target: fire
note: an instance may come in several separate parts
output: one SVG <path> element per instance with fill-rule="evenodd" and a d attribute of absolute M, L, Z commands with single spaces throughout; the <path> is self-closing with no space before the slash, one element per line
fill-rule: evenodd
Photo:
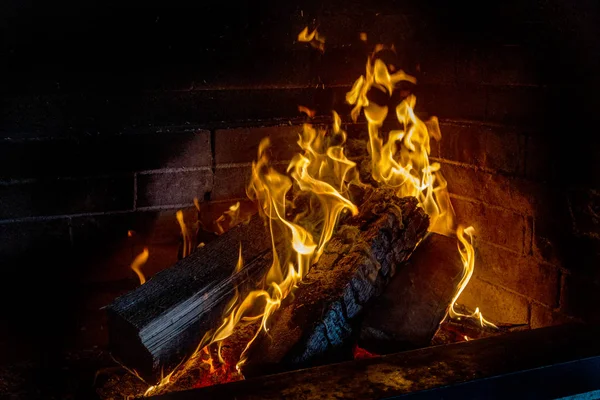
<path fill-rule="evenodd" d="M 354 107 L 351 112 L 352 120 L 356 122 L 362 110 L 367 121 L 369 137 L 368 150 L 371 160 L 372 178 L 382 186 L 396 188 L 398 196 L 414 196 L 430 217 L 430 231 L 446 235 L 456 232 L 460 255 L 464 268 L 456 293 L 449 307 L 448 315 L 452 318 L 466 317 L 479 319 L 481 326 L 496 326 L 484 318 L 478 308 L 470 315 L 457 313 L 454 309 L 455 304 L 473 275 L 474 267 L 473 227 L 464 228 L 460 226 L 454 228 L 455 215 L 448 194 L 446 181 L 441 173 L 439 162 L 429 163 L 430 139 L 441 140 L 441 134 L 437 118 L 433 117 L 429 121 L 423 122 L 415 114 L 416 97 L 410 93 L 393 110 L 400 127 L 388 132 L 386 139 L 381 129 L 390 111 L 388 105 L 380 105 L 368 98 L 371 91 L 381 91 L 391 97 L 400 82 L 416 83 L 416 78 L 407 74 L 402 70 L 391 73 L 384 61 L 378 57 L 379 51 L 389 49 L 379 44 L 367 61 L 366 73 L 357 80 L 346 96 L 346 101 Z"/>
<path fill-rule="evenodd" d="M 341 118 L 333 111 L 333 123 L 331 129 L 317 128 L 310 124 L 304 124 L 297 143 L 301 151 L 293 157 L 284 173 L 277 170 L 268 157 L 270 142 L 268 137 L 261 140 L 247 191 L 247 196 L 258 205 L 259 214 L 264 218 L 270 231 L 273 261 L 259 288 L 243 295 L 237 290 L 225 310 L 221 324 L 215 329 L 205 334 L 192 358 L 204 354 L 211 373 L 218 370 L 210 351 L 212 345 L 217 344 L 217 358 L 224 369 L 226 364 L 221 354 L 223 341 L 230 337 L 235 329 L 253 322 L 259 322 L 235 366 L 238 372 L 246 360 L 248 350 L 261 331 L 269 331 L 269 317 L 278 309 L 285 298 L 291 294 L 323 252 L 340 218 L 344 213 L 357 214 L 359 209 L 352 201 L 349 190 L 351 185 L 363 186 L 355 163 L 346 157 L 344 147 L 347 135 L 341 127 Z M 456 234 L 464 271 L 448 313 L 451 318 L 467 317 L 479 319 L 482 325 L 494 326 L 483 317 L 478 309 L 471 315 L 458 314 L 453 307 L 473 275 L 474 265 L 473 228 L 455 227 L 454 214 L 447 190 L 447 184 L 441 173 L 439 163 L 430 161 L 430 139 L 441 140 L 441 135 L 436 117 L 424 122 L 414 112 L 416 96 L 401 92 L 403 99 L 393 109 L 370 100 L 369 93 L 379 91 L 390 97 L 404 83 L 416 84 L 416 78 L 385 64 L 378 56 L 379 51 L 390 48 L 378 45 L 367 61 L 365 74 L 358 79 L 346 96 L 347 102 L 353 106 L 351 117 L 356 122 L 362 112 L 367 120 L 369 137 L 368 147 L 372 178 L 380 186 L 395 189 L 398 196 L 414 196 L 430 217 L 430 231 L 446 235 Z M 323 52 L 324 40 L 316 30 L 309 32 L 306 27 L 298 36 L 298 41 L 307 42 Z M 236 203 L 217 222 L 218 227 L 229 215 L 231 227 L 239 221 L 240 203 Z M 381 130 L 388 115 L 395 116 L 397 128 L 386 132 Z M 242 270 L 244 263 L 241 246 L 235 272 Z M 184 237 L 184 250 L 187 245 L 182 213 L 177 213 Z M 304 107 L 300 107 L 310 118 L 315 114 Z"/>
<path fill-rule="evenodd" d="M 305 27 L 299 34 L 297 38 L 298 42 L 308 42 L 312 47 L 317 49 L 322 52 L 324 52 L 325 46 L 325 38 L 318 33 L 317 29 L 315 29 L 311 32 L 309 32 L 309 28 Z"/>
<path fill-rule="evenodd" d="M 240 214 L 240 203 L 238 200 L 234 205 L 230 206 L 228 210 L 223 213 L 215 222 L 217 228 L 217 232 L 219 235 L 224 233 L 225 229 L 223 228 L 222 223 L 229 219 L 228 223 L 230 228 L 236 225 L 241 221 Z"/>
<path fill-rule="evenodd" d="M 191 254 L 193 245 L 192 244 L 192 240 L 189 232 L 184 220 L 183 213 L 181 209 L 176 212 L 176 218 L 180 226 L 183 240 L 182 254 L 182 258 L 184 258 Z"/>
<path fill-rule="evenodd" d="M 314 118 L 315 114 L 316 114 L 315 110 L 310 109 L 304 106 L 300 105 L 299 107 L 298 105 L 298 111 L 301 112 L 305 113 L 309 118 Z"/>
<path fill-rule="evenodd" d="M 149 251 L 147 246 L 133 261 L 130 267 L 137 275 L 139 279 L 141 286 L 147 281 L 145 277 L 141 270 L 141 268 L 147 261 L 149 257 Z"/>
<path fill-rule="evenodd" d="M 487 327 L 497 328 L 496 325 L 486 320 L 478 308 L 471 314 L 464 314 L 457 312 L 454 308 L 459 297 L 471 278 L 474 271 L 474 261 L 475 257 L 473 243 L 473 237 L 474 229 L 471 227 L 464 229 L 460 225 L 457 230 L 457 235 L 459 242 L 458 247 L 460 255 L 464 268 L 462 277 L 458 285 L 458 289 L 451 302 L 448 314 L 451 318 L 459 319 L 465 317 L 478 319 L 482 327 L 489 326 Z M 469 237 L 469 241 L 465 237 L 465 233 Z"/>

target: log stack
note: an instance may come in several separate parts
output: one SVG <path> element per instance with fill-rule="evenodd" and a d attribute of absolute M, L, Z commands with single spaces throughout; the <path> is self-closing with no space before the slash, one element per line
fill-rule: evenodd
<path fill-rule="evenodd" d="M 325 252 L 312 268 L 294 294 L 293 299 L 275 312 L 270 320 L 270 330 L 253 345 L 248 365 L 244 369 L 245 376 L 315 365 L 338 360 L 340 355 L 347 352 L 354 341 L 358 318 L 373 298 L 379 295 L 389 280 L 410 256 L 427 232 L 429 221 L 428 217 L 412 197 L 398 198 L 389 190 L 377 189 L 365 198 L 358 215 L 349 219 L 340 227 L 327 246 Z"/>
<path fill-rule="evenodd" d="M 427 232 L 429 220 L 414 198 L 397 198 L 391 190 L 369 188 L 355 199 L 360 209 L 358 216 L 344 218 L 319 260 L 314 264 L 302 283 L 269 320 L 270 334 L 259 337 L 252 347 L 245 374 L 263 373 L 275 365 L 281 370 L 325 361 L 349 345 L 356 330 L 358 317 L 371 300 L 380 293 L 387 282 L 409 257 Z M 156 382 L 163 371 L 169 371 L 195 349 L 205 332 L 218 325 L 224 309 L 237 287 L 243 292 L 260 286 L 260 280 L 271 263 L 271 237 L 262 220 L 256 216 L 247 224 L 239 225 L 159 274 L 135 290 L 117 299 L 108 308 L 110 345 L 114 356 L 149 382 Z M 241 271 L 232 275 L 241 242 L 245 266 Z"/>

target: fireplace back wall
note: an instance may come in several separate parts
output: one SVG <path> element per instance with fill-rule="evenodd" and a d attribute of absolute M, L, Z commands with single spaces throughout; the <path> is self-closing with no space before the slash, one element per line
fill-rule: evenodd
<path fill-rule="evenodd" d="M 514 2 L 491 6 L 384 3 L 374 6 L 355 1 L 260 6 L 243 10 L 219 6 L 173 9 L 55 8 L 48 10 L 13 7 L 8 14 L 15 18 L 2 22 L 9 39 L 3 45 L 3 58 L 14 73 L 3 76 L 0 157 L 0 250 L 6 282 L 42 303 L 49 298 L 67 309 L 88 290 L 80 284 L 91 275 L 106 280 L 101 271 L 90 271 L 90 260 L 107 255 L 129 230 L 151 231 L 161 224 L 176 232 L 174 210 L 191 206 L 194 197 L 210 202 L 241 199 L 259 140 L 268 134 L 277 147 L 277 160 L 290 159 L 302 118 L 297 111 L 298 104 L 316 109 L 324 122 L 333 107 L 349 122 L 343 95 L 363 70 L 368 47 L 358 41 L 358 32 L 368 32 L 370 42 L 395 41 L 404 69 L 418 77 L 417 110 L 422 116 L 437 115 L 441 120 L 442 141 L 433 146 L 431 156 L 442 164 L 459 222 L 475 226 L 477 255 L 475 275 L 460 301 L 480 308 L 491 320 L 540 327 L 578 318 L 597 321 L 599 239 L 597 146 L 591 130 L 595 120 L 598 57 L 598 6 L 589 2 L 576 6 L 562 2 Z M 316 19 L 327 40 L 325 54 L 294 42 L 297 33 Z M 27 323 L 19 306 L 4 315 L 11 322 Z M 365 137 L 364 123 L 345 125 L 351 136 Z M 124 254 L 122 274 L 132 274 L 127 267 L 135 253 Z M 44 340 L 68 341 L 60 330 Z M 41 316 L 57 326 L 56 316 Z"/>

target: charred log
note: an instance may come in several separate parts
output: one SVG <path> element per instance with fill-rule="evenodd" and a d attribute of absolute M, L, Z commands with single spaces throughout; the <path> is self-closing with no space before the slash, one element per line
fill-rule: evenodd
<path fill-rule="evenodd" d="M 360 347 L 378 354 L 385 354 L 428 346 L 447 312 L 464 268 L 457 249 L 457 239 L 436 234 L 430 234 L 419 246 L 405 266 L 395 275 L 382 295 L 378 297 L 366 313 L 360 329 Z"/>
<path fill-rule="evenodd" d="M 157 274 L 142 286 L 118 298 L 107 307 L 109 338 L 109 346 L 114 357 L 149 381 L 154 381 L 160 377 L 161 369 L 168 371 L 194 350 L 204 333 L 218 324 L 224 308 L 233 295 L 235 288 L 256 287 L 265 270 L 271 263 L 269 232 L 260 218 L 255 215 L 248 224 L 242 224 L 235 227 L 204 247 L 198 249 L 189 256 L 179 261 L 172 267 Z M 241 243 L 245 266 L 240 272 L 233 274 Z"/>
<path fill-rule="evenodd" d="M 269 333 L 263 336 L 253 345 L 248 364 L 244 370 L 246 375 L 301 367 L 308 364 L 314 365 L 335 358 L 337 352 L 347 348 L 354 332 L 357 319 L 363 309 L 372 298 L 380 294 L 386 282 L 409 257 L 426 233 L 429 221 L 428 217 L 413 198 L 397 198 L 391 191 L 378 189 L 365 199 L 357 216 L 348 219 L 329 242 L 324 253 L 307 275 L 288 303 L 275 312 L 271 319 Z"/>

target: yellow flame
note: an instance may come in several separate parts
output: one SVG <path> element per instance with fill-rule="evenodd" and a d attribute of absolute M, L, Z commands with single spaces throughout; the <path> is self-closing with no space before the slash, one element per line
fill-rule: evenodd
<path fill-rule="evenodd" d="M 459 241 L 458 246 L 459 251 L 464 268 L 462 277 L 458 284 L 458 289 L 450 304 L 448 314 L 451 318 L 460 319 L 461 317 L 478 319 L 482 327 L 488 327 L 497 328 L 497 326 L 484 318 L 478 307 L 472 314 L 463 314 L 456 311 L 455 308 L 456 302 L 467 285 L 472 276 L 474 271 L 475 257 L 473 242 L 473 237 L 474 231 L 473 227 L 464 228 L 460 225 L 457 230 L 457 237 Z M 465 235 L 465 233 L 469 237 L 468 241 Z"/>
<path fill-rule="evenodd" d="M 187 257 L 192 251 L 192 241 L 189 232 L 185 223 L 182 210 L 178 210 L 176 213 L 176 218 L 180 226 L 182 237 L 183 238 L 182 257 L 183 258 Z"/>
<path fill-rule="evenodd" d="M 360 32 L 359 37 L 360 40 L 364 42 L 368 41 L 367 40 L 367 34 L 364 32 Z"/>
<path fill-rule="evenodd" d="M 416 98 L 413 94 L 407 96 L 393 109 L 400 128 L 389 132 L 387 136 L 381 132 L 381 128 L 390 111 L 388 105 L 380 105 L 370 101 L 368 95 L 372 90 L 385 92 L 390 98 L 400 82 L 416 83 L 416 79 L 400 70 L 391 74 L 386 65 L 377 55 L 379 51 L 389 48 L 379 44 L 367 62 L 365 75 L 356 80 L 351 90 L 346 94 L 346 101 L 354 107 L 351 112 L 352 119 L 356 122 L 362 110 L 367 121 L 369 137 L 368 150 L 371 160 L 372 178 L 382 186 L 395 188 L 398 196 L 415 196 L 430 218 L 430 231 L 450 236 L 455 231 L 454 224 L 455 216 L 448 194 L 446 181 L 441 173 L 439 163 L 429 161 L 430 148 L 430 139 L 441 140 L 441 134 L 437 118 L 433 117 L 427 122 L 421 121 L 414 112 Z M 454 309 L 454 305 L 471 278 L 474 270 L 474 250 L 472 239 L 474 231 L 472 227 L 464 229 L 459 225 L 456 231 L 461 259 L 464 267 L 462 277 L 448 311 L 450 318 L 466 317 L 479 319 L 482 326 L 496 326 L 484 319 L 478 308 L 470 315 L 459 314 Z M 464 233 L 468 235 L 470 240 L 465 239 Z"/>
<path fill-rule="evenodd" d="M 173 375 L 176 370 L 176 368 L 175 367 L 170 373 L 165 376 L 163 371 L 161 368 L 161 377 L 158 383 L 154 385 L 149 386 L 145 392 L 144 392 L 143 396 L 146 397 L 153 393 L 153 392 L 159 388 L 171 383 L 171 379 Z"/>
<path fill-rule="evenodd" d="M 146 246 L 141 253 L 134 259 L 130 267 L 137 275 L 139 279 L 141 286 L 147 281 L 145 277 L 141 270 L 141 268 L 147 261 L 149 257 L 149 251 Z"/>
<path fill-rule="evenodd" d="M 307 25 L 300 33 L 296 39 L 300 42 L 305 42 L 309 43 L 312 47 L 324 52 L 325 46 L 325 38 L 319 34 L 316 28 L 310 33 Z"/>
<path fill-rule="evenodd" d="M 344 147 L 347 135 L 342 129 L 340 117 L 334 111 L 332 128 L 328 130 L 304 124 L 297 143 L 301 150 L 292 158 L 285 173 L 277 171 L 268 158 L 269 138 L 264 138 L 259 145 L 257 161 L 253 162 L 251 179 L 247 189 L 247 196 L 257 203 L 260 215 L 266 220 L 271 235 L 272 263 L 262 281 L 262 287 L 242 296 L 236 288 L 235 294 L 226 307 L 221 325 L 212 331 L 206 332 L 199 344 L 194 355 L 214 343 L 218 343 L 218 359 L 222 362 L 221 345 L 241 323 L 260 320 L 260 327 L 245 346 L 237 366 L 238 370 L 246 360 L 246 353 L 261 331 L 268 331 L 269 318 L 309 271 L 312 264 L 318 260 L 330 238 L 341 214 L 345 212 L 357 214 L 358 210 L 349 197 L 349 185 L 361 185 L 355 163 L 346 157 Z M 346 99 L 353 107 L 351 117 L 356 122 L 362 110 L 367 121 L 369 134 L 368 151 L 371 158 L 372 177 L 380 186 L 394 188 L 398 196 L 415 196 L 430 218 L 430 231 L 448 235 L 455 233 L 454 214 L 448 195 L 446 182 L 441 173 L 439 163 L 429 163 L 430 139 L 441 140 L 441 135 L 436 117 L 425 122 L 420 120 L 414 112 L 416 96 L 400 94 L 405 97 L 392 110 L 369 100 L 370 90 L 378 90 L 391 97 L 401 82 L 416 83 L 416 79 L 403 71 L 388 67 L 377 55 L 380 50 L 395 48 L 378 45 L 367 61 L 365 74 L 356 80 Z M 464 267 L 462 277 L 448 312 L 452 318 L 466 317 L 479 319 L 482 325 L 495 326 L 483 318 L 478 308 L 472 315 L 458 314 L 453 306 L 472 276 L 474 266 L 473 227 L 463 229 L 459 226 L 456 230 L 460 254 Z M 298 35 L 298 40 L 324 50 L 324 40 L 316 30 L 309 32 L 307 27 Z M 218 227 L 224 231 L 220 224 L 228 214 L 232 222 L 239 220 L 239 202 L 217 220 Z M 389 114 L 396 117 L 399 127 L 386 134 L 380 130 Z M 239 272 L 243 266 L 241 244 L 235 272 Z M 283 246 L 276 238 L 282 238 Z"/>
<path fill-rule="evenodd" d="M 226 231 L 222 224 L 224 222 L 229 218 L 228 226 L 230 228 L 236 225 L 241 221 L 240 216 L 240 202 L 238 201 L 220 216 L 215 220 L 215 224 L 217 227 L 217 234 L 221 235 Z"/>

